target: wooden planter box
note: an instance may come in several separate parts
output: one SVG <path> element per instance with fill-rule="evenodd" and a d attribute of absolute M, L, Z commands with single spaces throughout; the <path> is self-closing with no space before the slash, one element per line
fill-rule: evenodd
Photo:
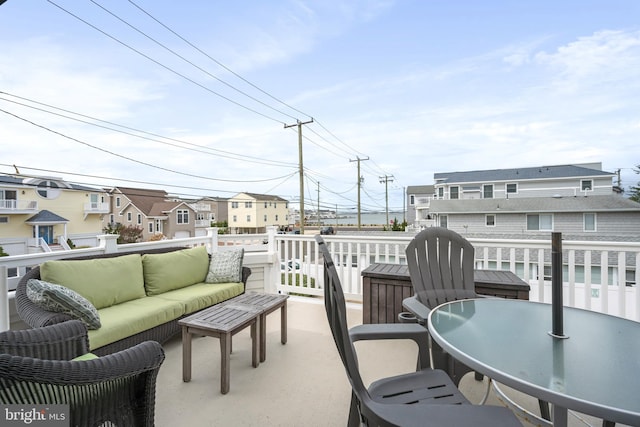
<path fill-rule="evenodd" d="M 363 285 L 363 323 L 398 323 L 398 313 L 405 311 L 402 306 L 402 300 L 413 295 L 413 289 L 407 265 L 377 263 L 371 265 L 362 271 Z M 511 271 L 493 270 L 476 270 L 474 279 L 477 294 L 516 299 L 529 299 L 530 286 Z"/>

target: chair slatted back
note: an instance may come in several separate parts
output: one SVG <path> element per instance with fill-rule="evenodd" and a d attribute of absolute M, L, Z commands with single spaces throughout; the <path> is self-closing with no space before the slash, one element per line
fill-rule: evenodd
<path fill-rule="evenodd" d="M 408 266 L 413 288 L 418 300 L 429 308 L 433 308 L 442 303 L 454 300 L 477 297 L 474 282 L 474 248 L 467 240 L 454 231 L 439 227 L 433 227 L 424 230 L 417 234 L 407 247 L 406 252 Z"/>
<path fill-rule="evenodd" d="M 369 401 L 370 397 L 361 377 L 358 368 L 357 356 L 352 342 L 349 336 L 346 314 L 346 305 L 343 291 L 339 277 L 327 246 L 322 237 L 318 235 L 315 237 L 321 254 L 323 258 L 324 272 L 324 297 L 326 313 L 332 334 L 353 390 L 359 399 Z"/>

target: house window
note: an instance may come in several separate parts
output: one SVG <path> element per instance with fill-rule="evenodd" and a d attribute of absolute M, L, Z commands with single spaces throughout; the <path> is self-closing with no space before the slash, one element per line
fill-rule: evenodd
<path fill-rule="evenodd" d="M 137 214 L 137 224 L 142 224 L 142 216 L 141 214 Z"/>
<path fill-rule="evenodd" d="M 267 220 L 267 215 L 264 215 L 264 221 L 266 224 Z"/>
<path fill-rule="evenodd" d="M 489 214 L 485 216 L 485 222 L 486 226 L 490 227 L 494 227 L 496 224 L 496 216 L 492 214 Z"/>
<path fill-rule="evenodd" d="M 584 191 L 592 191 L 593 189 L 593 181 L 589 179 L 590 180 L 581 180 L 581 190 Z"/>
<path fill-rule="evenodd" d="M 553 216 L 550 214 L 536 214 L 534 215 L 527 215 L 527 231 L 553 231 Z"/>
<path fill-rule="evenodd" d="M 439 217 L 440 227 L 447 228 L 448 224 L 448 219 L 447 215 L 442 215 Z"/>
<path fill-rule="evenodd" d="M 110 214 L 109 218 L 109 222 L 112 224 L 115 223 L 115 219 L 113 214 Z"/>
<path fill-rule="evenodd" d="M 277 208 L 277 202 L 274 202 L 273 204 L 274 208 Z"/>
<path fill-rule="evenodd" d="M 7 223 L 9 222 L 9 218 L 7 216 L 3 216 L 1 217 L 0 218 L 0 223 Z"/>
<path fill-rule="evenodd" d="M 237 202 L 231 202 L 231 205 L 232 209 L 235 209 L 239 207 L 239 203 Z"/>
<path fill-rule="evenodd" d="M 279 219 L 278 215 L 276 213 L 275 218 L 276 223 Z"/>
<path fill-rule="evenodd" d="M 444 191 L 443 187 L 439 187 L 438 190 L 438 198 L 442 199 L 444 196 Z"/>
<path fill-rule="evenodd" d="M 237 222 L 237 215 L 233 215 L 232 220 L 234 223 Z"/>
<path fill-rule="evenodd" d="M 452 186 L 450 189 L 450 199 L 459 199 L 459 187 L 457 186 Z"/>
<path fill-rule="evenodd" d="M 246 202 L 245 203 L 245 208 L 252 208 L 252 202 L 250 201 Z"/>
<path fill-rule="evenodd" d="M 251 215 L 247 215 L 246 217 L 246 221 L 249 222 L 251 222 Z"/>
<path fill-rule="evenodd" d="M 268 206 L 268 202 L 264 202 L 264 208 L 267 208 Z"/>
<path fill-rule="evenodd" d="M 506 186 L 506 193 L 509 194 L 515 194 L 518 192 L 518 188 L 517 183 L 507 183 Z"/>
<path fill-rule="evenodd" d="M 121 201 L 120 197 L 116 197 L 116 207 L 120 207 L 121 205 Z"/>
<path fill-rule="evenodd" d="M 132 221 L 132 214 L 131 212 L 127 212 L 127 221 L 130 222 Z"/>
<path fill-rule="evenodd" d="M 153 233 L 154 229 L 153 224 L 153 222 L 149 222 L 148 225 L 148 229 L 149 233 Z"/>
<path fill-rule="evenodd" d="M 492 199 L 493 197 L 493 184 L 486 184 L 484 185 L 483 186 L 483 198 L 488 199 Z"/>
<path fill-rule="evenodd" d="M 188 210 L 177 210 L 177 224 L 188 224 L 189 222 L 189 215 Z"/>
<path fill-rule="evenodd" d="M 410 205 L 415 205 L 415 197 L 414 195 L 410 195 L 409 198 L 410 202 L 409 200 Z"/>
<path fill-rule="evenodd" d="M 584 213 L 583 217 L 584 231 L 596 231 L 596 214 L 594 213 Z"/>

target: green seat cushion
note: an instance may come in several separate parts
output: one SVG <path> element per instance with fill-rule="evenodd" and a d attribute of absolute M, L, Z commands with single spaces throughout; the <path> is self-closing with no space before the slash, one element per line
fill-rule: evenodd
<path fill-rule="evenodd" d="M 183 307 L 186 315 L 192 313 L 242 294 L 244 290 L 244 283 L 231 282 L 233 283 L 210 284 L 208 283 L 200 283 L 187 287 L 167 292 L 155 297 L 172 301 L 179 302 Z"/>
<path fill-rule="evenodd" d="M 83 361 L 96 359 L 99 357 L 98 356 L 92 353 L 85 353 L 85 354 L 78 356 L 72 359 L 72 361 Z"/>
<path fill-rule="evenodd" d="M 27 297 L 38 306 L 46 310 L 60 313 L 64 313 L 82 321 L 86 325 L 88 329 L 97 329 L 101 327 L 100 317 L 96 308 L 85 298 L 76 292 L 66 287 L 35 279 L 28 279 L 26 289 Z"/>
<path fill-rule="evenodd" d="M 160 254 L 144 254 L 142 257 L 142 262 L 144 274 L 144 282 L 146 290 L 146 294 L 150 296 L 160 294 L 168 291 L 185 287 L 197 283 L 203 282 L 208 270 L 209 264 L 209 257 L 205 246 L 199 246 L 192 248 Z"/>
<path fill-rule="evenodd" d="M 95 349 L 163 324 L 178 318 L 184 314 L 183 306 L 179 302 L 153 297 L 145 297 L 98 310 L 103 326 L 98 330 L 90 330 L 88 333 L 91 351 Z"/>
<path fill-rule="evenodd" d="M 40 267 L 40 275 L 42 280 L 64 286 L 73 290 L 89 300 L 98 310 L 110 306 L 145 296 L 141 258 L 139 254 L 133 254 L 107 258 L 99 258 L 88 260 L 62 260 L 46 261 Z"/>

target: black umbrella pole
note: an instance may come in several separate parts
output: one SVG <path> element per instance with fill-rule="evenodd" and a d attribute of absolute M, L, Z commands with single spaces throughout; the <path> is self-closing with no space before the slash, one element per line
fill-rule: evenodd
<path fill-rule="evenodd" d="M 558 232 L 553 232 L 552 235 L 552 335 L 558 337 L 564 337 L 563 326 L 563 280 L 562 257 L 562 234 Z"/>

